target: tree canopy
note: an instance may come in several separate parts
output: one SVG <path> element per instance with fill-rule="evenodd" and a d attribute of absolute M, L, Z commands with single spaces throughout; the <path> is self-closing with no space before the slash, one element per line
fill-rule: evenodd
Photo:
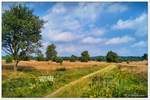
<path fill-rule="evenodd" d="M 46 51 L 46 59 L 49 60 L 53 60 L 57 55 L 57 51 L 55 50 L 56 48 L 57 47 L 53 44 L 49 45 L 48 44 Z"/>
<path fill-rule="evenodd" d="M 116 53 L 112 51 L 108 51 L 107 56 L 106 54 L 106 58 L 107 62 L 118 62 L 118 57 L 117 53 Z"/>
<path fill-rule="evenodd" d="M 90 60 L 90 56 L 88 52 L 89 51 L 83 51 L 81 54 L 81 61 L 84 62 L 88 62 L 86 61 Z"/>
<path fill-rule="evenodd" d="M 13 6 L 12 6 L 10 10 L 6 10 L 2 15 L 2 47 L 5 52 L 13 57 L 14 61 L 16 62 L 14 68 L 14 70 L 17 70 L 17 65 L 20 60 L 21 56 L 26 56 L 34 52 L 37 48 L 41 46 L 40 42 L 41 38 L 41 29 L 43 25 L 44 21 L 39 18 L 39 17 L 34 15 L 32 10 L 31 10 L 24 5 L 18 4 Z"/>

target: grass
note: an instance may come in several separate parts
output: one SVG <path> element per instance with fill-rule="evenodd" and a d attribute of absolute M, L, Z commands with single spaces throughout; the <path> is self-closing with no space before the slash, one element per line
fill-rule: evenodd
<path fill-rule="evenodd" d="M 84 65 L 85 67 L 78 68 L 73 65 L 71 67 L 73 68 L 69 69 L 68 70 L 69 66 L 66 67 L 62 66 L 57 67 L 55 70 L 38 70 L 31 67 L 30 70 L 26 67 L 20 67 L 20 70 L 16 73 L 15 73 L 10 69 L 3 69 L 2 84 L 2 97 L 44 97 L 53 93 L 62 87 L 64 87 L 63 89 L 52 96 L 49 97 L 95 97 L 93 98 L 100 97 L 109 97 L 107 98 L 116 97 L 147 97 L 148 88 L 147 79 L 148 79 L 146 65 L 142 64 L 138 66 L 134 64 L 135 66 L 120 64 L 109 65 L 105 63 L 104 65 L 98 65 L 93 62 L 93 63 L 92 67 L 88 67 Z M 73 63 L 67 63 L 64 65 L 71 64 Z M 70 84 L 70 83 L 74 83 L 75 84 Z"/>
<path fill-rule="evenodd" d="M 62 91 L 61 91 L 53 96 L 54 97 L 90 97 L 94 98 L 99 97 L 147 97 L 148 88 L 147 79 L 147 73 L 142 73 L 130 72 L 127 70 L 121 71 L 121 69 L 117 67 L 114 69 L 109 71 L 101 72 L 96 75 L 93 75 L 93 77 L 87 78 L 73 85 L 67 87 Z"/>
<path fill-rule="evenodd" d="M 69 69 L 65 69 L 64 71 L 64 68 L 55 70 L 57 71 L 38 71 L 34 70 L 26 71 L 19 71 L 16 73 L 12 72 L 14 71 L 8 71 L 7 69 L 9 75 L 6 75 L 6 77 L 3 77 L 2 86 L 2 97 L 42 97 L 49 94 L 50 93 L 54 91 L 62 86 L 83 76 L 93 72 L 102 68 L 104 67 L 101 67 L 94 66 L 91 68 L 83 68 Z M 52 79 L 52 80 L 50 79 L 51 77 Z"/>

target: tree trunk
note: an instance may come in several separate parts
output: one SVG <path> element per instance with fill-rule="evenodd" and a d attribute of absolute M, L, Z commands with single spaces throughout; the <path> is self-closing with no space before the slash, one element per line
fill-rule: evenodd
<path fill-rule="evenodd" d="M 15 61 L 14 64 L 14 71 L 17 72 L 17 66 L 19 62 L 20 61 Z"/>

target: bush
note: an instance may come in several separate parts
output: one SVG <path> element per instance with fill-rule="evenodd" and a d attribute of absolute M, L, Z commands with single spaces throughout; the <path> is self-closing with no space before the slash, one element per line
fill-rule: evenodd
<path fill-rule="evenodd" d="M 75 62 L 77 59 L 77 57 L 73 55 L 70 57 L 70 62 Z"/>
<path fill-rule="evenodd" d="M 60 63 L 62 66 L 63 60 L 61 57 L 56 57 L 55 60 L 56 63 Z"/>
<path fill-rule="evenodd" d="M 7 64 L 8 63 L 12 63 L 13 61 L 13 57 L 8 55 L 7 54 L 5 59 Z"/>
<path fill-rule="evenodd" d="M 57 68 L 56 71 L 66 71 L 66 68 L 64 67 L 62 68 Z"/>
<path fill-rule="evenodd" d="M 109 50 L 106 56 L 107 63 L 108 62 L 118 62 L 119 61 L 117 53 L 110 51 Z"/>

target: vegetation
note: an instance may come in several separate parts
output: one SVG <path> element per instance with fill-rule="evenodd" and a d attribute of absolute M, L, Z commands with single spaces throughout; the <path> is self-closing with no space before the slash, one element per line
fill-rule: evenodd
<path fill-rule="evenodd" d="M 56 48 L 57 47 L 53 44 L 49 45 L 48 44 L 46 51 L 46 58 L 47 60 L 51 60 L 55 59 L 55 58 L 57 55 L 57 51 L 55 50 Z"/>
<path fill-rule="evenodd" d="M 134 73 L 124 72 L 120 72 L 119 68 L 114 70 L 104 75 L 99 75 L 92 78 L 91 84 L 89 84 L 89 86 L 88 90 L 84 92 L 82 96 L 85 97 L 117 97 L 147 97 L 147 79 L 146 79 L 139 75 Z"/>
<path fill-rule="evenodd" d="M 2 45 L 3 49 L 7 54 L 12 55 L 13 58 L 15 62 L 14 67 L 14 71 L 17 71 L 17 66 L 20 60 L 21 60 L 20 58 L 21 56 L 25 56 L 30 54 L 41 45 L 40 44 L 41 34 L 40 36 L 41 29 L 43 25 L 43 21 L 41 20 L 40 20 L 38 16 L 33 15 L 33 11 L 24 6 L 23 6 L 20 4 L 18 5 L 13 6 L 10 10 L 6 10 L 2 15 Z"/>
<path fill-rule="evenodd" d="M 71 55 L 70 60 L 69 58 L 70 62 L 75 62 L 77 59 L 77 57 L 73 55 Z"/>
<path fill-rule="evenodd" d="M 143 60 L 148 60 L 148 55 L 146 53 L 142 56 Z"/>
<path fill-rule="evenodd" d="M 6 63 L 12 63 L 13 61 L 13 60 L 12 56 L 8 55 L 6 55 L 5 60 L 6 58 Z"/>
<path fill-rule="evenodd" d="M 90 60 L 90 56 L 88 52 L 89 51 L 83 51 L 81 54 L 81 62 L 88 62 L 86 61 Z"/>
<path fill-rule="evenodd" d="M 61 57 L 57 56 L 57 53 L 55 44 L 48 45 L 46 51 L 46 59 L 40 50 L 39 52 L 39 47 L 41 47 L 41 37 L 40 33 L 44 22 L 39 17 L 34 15 L 32 10 L 29 9 L 25 6 L 19 4 L 12 6 L 11 10 L 6 10 L 2 15 L 2 47 L 4 51 L 9 54 L 2 58 L 7 62 L 3 66 L 3 73 L 7 76 L 2 78 L 2 97 L 41 97 L 53 92 L 63 86 L 65 86 L 71 82 L 71 85 L 63 88 L 62 92 L 58 92 L 53 96 L 60 97 L 147 97 L 147 91 L 148 87 L 147 82 L 148 77 L 146 72 L 142 70 L 144 72 L 138 72 L 131 70 L 137 66 L 128 66 L 129 68 L 123 66 L 131 64 L 130 61 L 137 61 L 148 60 L 148 54 L 145 53 L 143 56 L 131 56 L 123 57 L 112 51 L 108 51 L 107 55 L 105 56 L 90 57 L 89 51 L 83 51 L 80 58 L 74 55 L 70 57 Z M 31 59 L 41 61 L 50 60 L 56 63 L 52 63 L 57 67 L 50 71 L 46 70 L 37 69 L 33 67 L 27 65 L 27 71 L 23 70 L 24 66 L 21 66 L 18 68 L 18 63 L 22 60 L 27 61 Z M 77 60 L 79 60 L 82 62 L 88 62 L 80 64 L 82 66 L 74 65 L 77 66 L 80 68 L 74 68 L 70 69 L 70 67 L 73 63 L 72 62 L 76 63 Z M 8 67 L 12 67 L 12 64 L 6 64 L 11 63 L 14 61 L 13 71 L 11 69 L 5 69 L 5 65 L 9 65 Z M 88 64 L 89 60 L 96 61 L 100 61 L 94 65 Z M 104 63 L 110 66 L 106 67 L 105 65 L 101 66 L 98 64 L 102 61 L 108 61 Z M 125 61 L 128 63 L 122 66 L 116 63 Z M 63 61 L 65 60 L 70 61 L 66 67 Z M 83 68 L 82 64 L 83 64 L 89 67 Z M 116 62 L 113 65 L 107 62 Z M 48 67 L 51 66 L 49 62 L 46 62 L 46 64 L 49 64 Z M 34 52 L 36 56 L 31 56 Z M 42 68 L 43 66 L 44 62 L 39 62 L 42 63 Z M 146 66 L 146 64 L 140 66 Z M 57 63 L 61 64 L 60 65 L 56 64 Z M 20 72 L 19 68 L 22 70 Z M 32 61 L 29 62 L 32 63 Z"/>
<path fill-rule="evenodd" d="M 63 59 L 60 57 L 56 57 L 55 60 L 56 63 L 60 63 L 61 66 L 63 62 Z"/>
<path fill-rule="evenodd" d="M 53 97 L 90 97 L 94 98 L 96 97 L 101 98 L 101 97 L 105 98 L 112 97 L 146 97 L 148 96 L 147 91 L 148 86 L 147 81 L 147 73 L 141 73 L 131 72 L 130 69 L 122 71 L 119 67 L 116 67 L 111 70 L 108 69 L 106 70 L 101 71 L 95 75 L 91 76 L 92 77 L 87 77 L 84 79 L 75 83 L 76 84 L 71 85 L 66 87 L 61 91 L 52 96 Z M 111 68 L 111 66 L 108 67 Z"/>
<path fill-rule="evenodd" d="M 118 56 L 115 52 L 109 51 L 108 52 L 106 56 L 107 63 L 108 62 L 118 62 Z"/>
<path fill-rule="evenodd" d="M 44 60 L 44 56 L 40 51 L 37 55 L 36 60 L 39 61 L 44 61 L 45 59 Z"/>
<path fill-rule="evenodd" d="M 9 73 L 9 77 L 8 75 L 7 78 L 3 78 L 2 85 L 2 96 L 5 97 L 41 97 L 47 95 L 52 92 L 64 85 L 81 77 L 88 74 L 100 69 L 104 67 L 94 67 L 93 65 L 93 68 L 83 68 L 68 70 L 64 68 L 60 68 L 55 71 L 46 71 L 48 72 L 42 71 L 38 71 L 34 70 L 30 71 L 21 71 L 23 72 L 18 71 L 17 74 L 15 74 L 12 72 Z"/>

